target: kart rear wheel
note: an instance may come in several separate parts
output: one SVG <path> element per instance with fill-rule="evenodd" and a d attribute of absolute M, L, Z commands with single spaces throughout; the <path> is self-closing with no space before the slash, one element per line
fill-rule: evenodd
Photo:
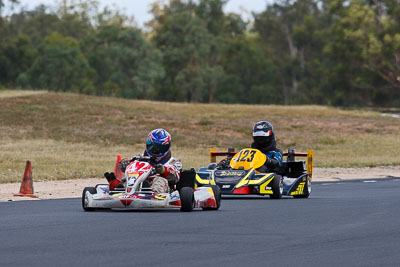
<path fill-rule="evenodd" d="M 304 187 L 303 195 L 295 195 L 292 197 L 297 198 L 308 198 L 311 192 L 311 182 L 309 178 L 308 176 L 305 184 Z"/>
<path fill-rule="evenodd" d="M 182 187 L 179 192 L 181 204 L 181 211 L 188 212 L 192 211 L 195 203 L 194 200 L 194 193 L 192 188 L 188 187 Z"/>
<path fill-rule="evenodd" d="M 96 194 L 97 192 L 96 188 L 94 187 L 85 187 L 82 194 L 82 208 L 86 211 L 93 211 L 96 209 L 94 208 L 87 207 L 88 202 L 87 204 L 86 192 L 89 192 L 91 194 Z"/>
<path fill-rule="evenodd" d="M 220 206 L 221 202 L 221 191 L 219 187 L 220 186 L 214 185 L 207 185 L 203 187 L 211 187 L 213 191 L 216 202 L 217 207 L 209 207 L 201 208 L 204 210 L 218 210 Z"/>
<path fill-rule="evenodd" d="M 276 175 L 274 178 L 274 179 L 271 186 L 273 193 L 270 197 L 272 199 L 278 199 L 282 198 L 283 189 L 283 185 L 282 178 L 280 175 Z"/>

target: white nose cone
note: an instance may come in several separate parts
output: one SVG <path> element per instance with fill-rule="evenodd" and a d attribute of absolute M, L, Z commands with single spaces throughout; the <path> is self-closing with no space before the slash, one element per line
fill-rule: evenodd
<path fill-rule="evenodd" d="M 133 186 L 135 182 L 135 179 L 129 179 L 128 184 L 128 186 Z"/>

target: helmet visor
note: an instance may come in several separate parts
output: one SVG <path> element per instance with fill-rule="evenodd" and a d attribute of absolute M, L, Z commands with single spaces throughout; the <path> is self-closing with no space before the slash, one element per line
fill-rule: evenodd
<path fill-rule="evenodd" d="M 170 148 L 170 144 L 160 144 L 148 142 L 146 143 L 146 147 L 147 153 L 148 153 L 153 156 L 153 155 L 156 156 L 166 153 L 169 149 Z"/>
<path fill-rule="evenodd" d="M 267 146 L 272 143 L 274 139 L 273 136 L 254 136 L 253 139 L 256 144 L 263 146 Z"/>

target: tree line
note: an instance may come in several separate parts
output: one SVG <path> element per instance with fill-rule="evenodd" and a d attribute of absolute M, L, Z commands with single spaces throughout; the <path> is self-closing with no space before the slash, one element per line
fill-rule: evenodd
<path fill-rule="evenodd" d="M 133 18 L 120 10 L 107 7 L 101 8 L 98 0 L 63 0 L 55 7 L 40 5 L 31 10 L 23 9 L 17 0 L 0 0 L 0 88 L 40 89 L 117 97 L 170 101 L 269 104 L 314 104 L 344 106 L 383 106 L 400 107 L 400 2 L 396 0 L 278 0 L 266 5 L 264 11 L 253 14 L 253 20 L 245 21 L 239 14 L 223 12 L 228 0 L 183 0 L 155 1 L 151 6 L 152 18 L 145 29 L 136 26 Z M 5 8 L 14 7 L 14 12 L 6 15 Z"/>

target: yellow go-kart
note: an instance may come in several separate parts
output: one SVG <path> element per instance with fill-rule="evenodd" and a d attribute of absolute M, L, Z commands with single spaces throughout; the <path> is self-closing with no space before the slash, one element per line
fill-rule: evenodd
<path fill-rule="evenodd" d="M 268 195 L 274 199 L 280 199 L 283 195 L 297 198 L 308 198 L 311 192 L 312 171 L 313 161 L 313 151 L 309 149 L 307 153 L 296 153 L 293 149 L 289 149 L 288 153 L 282 155 L 287 158 L 283 162 L 279 171 L 273 173 L 261 172 L 263 166 L 266 160 L 266 155 L 257 149 L 245 148 L 236 153 L 231 150 L 227 152 L 217 152 L 213 149 L 210 149 L 210 163 L 208 167 L 203 167 L 199 169 L 196 175 L 195 186 L 199 187 L 207 185 L 216 185 L 221 188 L 221 193 L 225 195 Z M 216 161 L 216 156 L 224 156 L 226 157 L 217 164 Z M 306 161 L 296 161 L 295 157 L 306 157 Z"/>

